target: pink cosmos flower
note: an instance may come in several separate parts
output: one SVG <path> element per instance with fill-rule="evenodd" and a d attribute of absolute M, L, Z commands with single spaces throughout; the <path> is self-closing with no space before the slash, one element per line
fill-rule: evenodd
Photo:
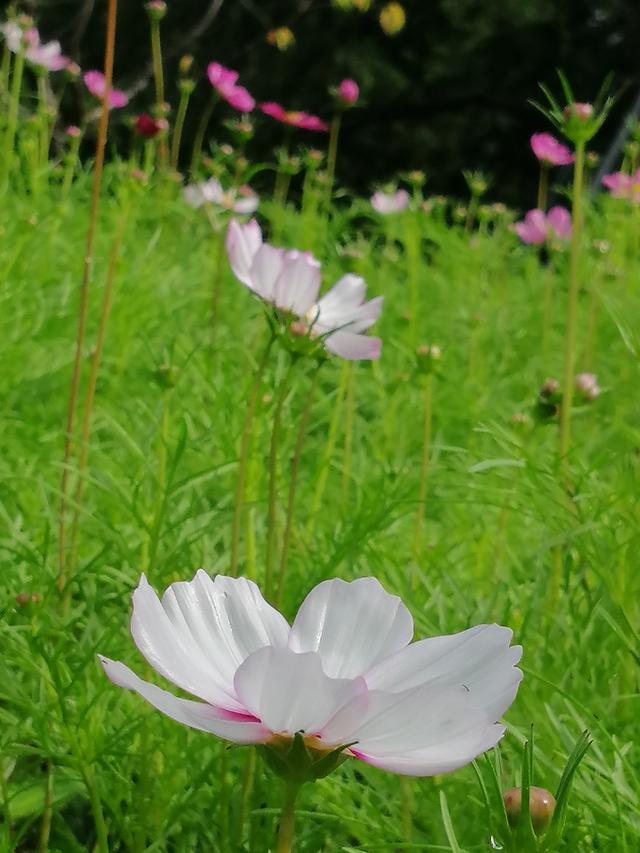
<path fill-rule="evenodd" d="M 47 71 L 57 71 L 67 67 L 71 60 L 62 54 L 60 44 L 57 40 L 42 44 L 38 30 L 34 27 L 24 30 L 16 22 L 8 21 L 0 28 L 10 51 L 16 53 L 24 49 L 25 59 L 31 64 Z"/>
<path fill-rule="evenodd" d="M 572 228 L 571 215 L 568 210 L 560 206 L 554 206 L 547 215 L 541 209 L 534 209 L 527 212 L 523 221 L 515 223 L 513 227 L 522 240 L 528 244 L 541 244 L 554 237 L 564 241 L 571 239 Z"/>
<path fill-rule="evenodd" d="M 403 211 L 408 207 L 410 199 L 408 192 L 402 188 L 393 193 L 385 193 L 379 190 L 371 197 L 370 202 L 375 211 L 384 215 Z"/>
<path fill-rule="evenodd" d="M 250 94 L 247 89 L 236 84 L 238 77 L 238 72 L 227 68 L 216 62 L 212 62 L 207 67 L 207 76 L 211 85 L 218 93 L 221 97 L 235 109 L 241 112 L 248 112 L 252 111 L 255 105 L 255 100 Z"/>
<path fill-rule="evenodd" d="M 226 246 L 231 267 L 237 279 L 263 300 L 284 312 L 296 316 L 295 333 L 321 339 L 323 345 L 329 352 L 349 360 L 373 360 L 380 357 L 381 341 L 362 334 L 379 318 L 383 301 L 382 296 L 365 303 L 366 284 L 363 279 L 354 275 L 345 275 L 322 298 L 318 299 L 320 287 L 320 264 L 310 253 L 283 249 L 263 242 L 259 224 L 254 220 L 244 225 L 232 220 L 227 231 Z"/>
<path fill-rule="evenodd" d="M 343 105 L 349 107 L 354 105 L 358 101 L 359 95 L 359 87 L 356 81 L 349 78 L 347 78 L 342 80 L 337 89 L 337 94 Z"/>
<path fill-rule="evenodd" d="M 329 129 L 326 123 L 316 116 L 300 111 L 288 111 L 282 106 L 275 102 L 265 102 L 258 105 L 260 110 L 265 114 L 283 123 L 302 129 L 320 132 L 325 132 Z"/>
<path fill-rule="evenodd" d="M 538 159 L 544 164 L 550 166 L 555 166 L 568 165 L 574 162 L 574 157 L 569 148 L 561 143 L 549 133 L 535 133 L 531 136 L 530 143 L 533 152 Z"/>
<path fill-rule="evenodd" d="M 103 73 L 97 70 L 91 70 L 84 73 L 83 78 L 86 87 L 91 94 L 98 99 L 102 100 L 105 89 L 105 78 Z M 109 94 L 109 108 L 122 108 L 128 104 L 129 99 L 126 93 L 121 90 L 112 88 Z"/>
<path fill-rule="evenodd" d="M 248 579 L 209 575 L 201 569 L 190 582 L 172 583 L 160 600 L 143 575 L 133 595 L 132 638 L 143 656 L 160 674 L 199 700 L 183 699 L 139 677 L 123 663 L 98 656 L 107 675 L 117 686 L 134 691 L 172 720 L 239 744 L 282 744 L 301 732 L 307 747 L 318 752 L 344 747 L 345 754 L 388 771 L 411 776 L 431 776 L 456 770 L 497 744 L 506 729 L 498 721 L 514 700 L 523 673 L 516 667 L 523 649 L 511 645 L 512 630 L 495 624 L 481 624 L 456 634 L 413 641 L 413 619 L 399 597 L 388 594 L 373 576 L 348 582 L 337 579 L 323 581 L 313 589 L 302 604 L 292 625 L 263 598 L 256 584 Z"/>
<path fill-rule="evenodd" d="M 612 196 L 618 198 L 624 198 L 636 203 L 640 203 L 640 168 L 632 175 L 622 172 L 618 172 L 606 175 L 602 179 L 602 183 L 609 191 Z"/>
<path fill-rule="evenodd" d="M 256 211 L 259 204 L 259 196 L 248 187 L 235 188 L 225 191 L 217 179 L 212 178 L 207 181 L 189 185 L 184 188 L 183 195 L 186 202 L 196 208 L 208 203 L 239 214 L 250 214 Z"/>

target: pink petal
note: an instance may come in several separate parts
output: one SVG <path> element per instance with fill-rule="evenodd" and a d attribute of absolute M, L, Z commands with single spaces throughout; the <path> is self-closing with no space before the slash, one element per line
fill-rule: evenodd
<path fill-rule="evenodd" d="M 557 236 L 563 239 L 570 239 L 572 232 L 572 221 L 570 212 L 565 208 L 561 206 L 555 206 L 549 210 L 547 217 L 547 223 L 555 232 Z"/>
<path fill-rule="evenodd" d="M 233 218 L 229 224 L 226 237 L 226 248 L 231 268 L 235 276 L 245 285 L 251 287 L 250 278 L 250 271 L 255 255 L 262 244 L 262 236 L 260 228 L 255 219 L 245 224 L 241 224 Z"/>
<path fill-rule="evenodd" d="M 301 317 L 315 304 L 320 288 L 320 264 L 309 252 L 299 252 L 294 250 L 285 253 L 283 266 L 274 284 L 273 293 L 273 301 L 276 306 L 284 310 L 289 310 Z"/>
<path fill-rule="evenodd" d="M 380 358 L 382 342 L 380 338 L 370 337 L 347 331 L 338 331 L 329 335 L 324 341 L 324 345 L 327 350 L 338 356 L 347 360 L 376 360 Z"/>

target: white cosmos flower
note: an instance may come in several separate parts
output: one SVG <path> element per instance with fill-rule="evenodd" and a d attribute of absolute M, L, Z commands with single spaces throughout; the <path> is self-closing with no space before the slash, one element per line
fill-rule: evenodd
<path fill-rule="evenodd" d="M 376 212 L 385 215 L 402 211 L 408 207 L 410 199 L 407 191 L 402 188 L 393 193 L 385 193 L 379 190 L 371 197 L 370 202 Z"/>
<path fill-rule="evenodd" d="M 232 219 L 227 230 L 226 246 L 231 268 L 237 278 L 264 301 L 299 318 L 301 331 L 310 333 L 312 337 L 321 336 L 323 345 L 332 353 L 349 360 L 368 360 L 380 358 L 381 339 L 368 337 L 363 334 L 379 317 L 383 302 L 382 296 L 365 303 L 366 283 L 361 277 L 350 274 L 344 275 L 324 297 L 319 298 L 321 277 L 319 263 L 311 253 L 285 249 L 264 243 L 259 225 L 254 219 L 243 225 Z"/>
<path fill-rule="evenodd" d="M 239 214 L 251 214 L 257 209 L 259 202 L 259 196 L 248 188 L 233 189 L 225 191 L 217 179 L 213 178 L 206 181 L 188 185 L 184 188 L 183 193 L 185 201 L 192 206 L 198 208 L 207 203 L 214 205 Z"/>
<path fill-rule="evenodd" d="M 498 721 L 514 699 L 523 673 L 516 667 L 523 649 L 511 645 L 512 630 L 493 624 L 479 625 L 454 635 L 429 638 L 412 643 L 413 619 L 399 597 L 388 594 L 376 579 L 367 576 L 348 583 L 338 579 L 321 582 L 305 599 L 291 627 L 282 615 L 265 601 L 256 585 L 248 579 L 217 576 L 213 579 L 201 569 L 190 582 L 172 583 L 160 600 L 143 575 L 134 593 L 131 630 L 136 646 L 152 667 L 178 687 L 198 697 L 198 701 L 180 698 L 142 679 L 123 663 L 99 657 L 108 676 L 116 685 L 134 691 L 171 719 L 239 744 L 262 744 L 301 732 L 314 748 L 329 750 L 349 743 L 348 754 L 381 768 L 406 775 L 425 776 L 456 770 L 495 745 L 506 730 Z"/>

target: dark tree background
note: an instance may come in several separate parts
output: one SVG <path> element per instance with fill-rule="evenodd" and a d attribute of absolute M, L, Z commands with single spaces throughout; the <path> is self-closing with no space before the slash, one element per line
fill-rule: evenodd
<path fill-rule="evenodd" d="M 615 111 L 595 141 L 595 150 L 604 151 L 619 128 L 640 87 L 640 2 L 629 0 L 404 0 L 406 27 L 393 38 L 384 34 L 377 19 L 383 2 L 373 0 L 368 12 L 343 11 L 326 0 L 168 0 L 168 12 L 162 26 L 169 100 L 176 106 L 175 81 L 179 56 L 188 52 L 195 56 L 194 74 L 198 77 L 186 132 L 191 134 L 210 91 L 203 75 L 208 61 L 216 60 L 240 70 L 241 81 L 260 100 L 277 100 L 291 108 L 307 109 L 328 118 L 331 110 L 326 88 L 348 75 L 361 83 L 362 105 L 345 116 L 338 172 L 340 181 L 360 191 L 409 169 L 424 169 L 429 177 L 428 192 L 463 192 L 461 169 L 480 168 L 493 177 L 494 197 L 527 204 L 537 175 L 527 141 L 534 130 L 547 129 L 545 119 L 530 106 L 527 99 L 540 99 L 539 80 L 560 92 L 555 68 L 565 70 L 579 100 L 591 100 L 608 72 L 614 72 L 613 90 L 621 92 Z M 20 6 L 34 15 L 47 39 L 55 37 L 82 67 L 101 67 L 106 0 L 33 0 Z M 154 89 L 150 73 L 148 24 L 142 0 L 128 0 L 120 3 L 116 63 L 117 85 L 135 90 L 134 109 L 151 107 Z M 281 137 L 281 128 L 261 117 L 251 154 L 263 158 Z M 269 29 L 288 24 L 295 36 L 295 44 L 283 52 L 266 41 Z M 298 132 L 300 143 L 319 144 L 313 133 Z M 211 132 L 220 132 L 214 118 Z"/>

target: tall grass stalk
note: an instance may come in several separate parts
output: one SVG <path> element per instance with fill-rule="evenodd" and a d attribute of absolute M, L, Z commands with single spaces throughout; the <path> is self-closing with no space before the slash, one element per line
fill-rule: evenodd
<path fill-rule="evenodd" d="M 92 276 L 94 245 L 98 216 L 98 210 L 109 114 L 109 96 L 112 84 L 117 14 L 117 0 L 108 0 L 107 17 L 107 27 L 104 60 L 104 73 L 105 79 L 101 113 L 98 131 L 89 220 L 83 262 L 83 273 L 80 288 L 80 298 L 74 358 L 68 403 L 64 437 L 64 446 L 60 492 L 58 535 L 58 590 L 63 591 L 69 580 L 66 564 L 66 517 L 71 457 L 73 450 L 73 438 L 89 301 L 89 289 Z"/>
<path fill-rule="evenodd" d="M 178 165 L 182 137 L 186 115 L 190 98 L 193 91 L 193 83 L 190 81 L 181 81 L 180 85 L 180 99 L 172 136 L 171 154 L 170 161 L 172 169 L 176 170 Z"/>
<path fill-rule="evenodd" d="M 414 524 L 413 545 L 412 551 L 414 563 L 418 560 L 422 550 L 423 529 L 425 510 L 425 504 L 427 493 L 428 477 L 431 449 L 432 415 L 432 402 L 433 374 L 429 373 L 425 376 L 424 383 L 422 431 L 422 449 L 419 478 L 418 500 Z M 412 587 L 415 591 L 416 582 L 415 567 L 412 576 Z"/>
<path fill-rule="evenodd" d="M 20 99 L 25 59 L 23 48 L 15 55 L 11 80 L 7 121 L 4 133 L 2 157 L 0 164 L 0 193 L 5 194 L 12 169 Z"/>
<path fill-rule="evenodd" d="M 337 157 L 337 152 L 339 136 L 342 118 L 342 111 L 337 111 L 334 115 L 330 127 L 330 132 L 327 159 L 326 181 L 324 205 L 324 214 L 327 218 L 330 214 L 333 195 L 333 186 L 334 182 Z"/>
<path fill-rule="evenodd" d="M 160 18 L 151 13 L 150 18 L 151 48 L 153 69 L 155 87 L 156 109 L 158 117 L 163 116 L 165 111 L 164 76 L 162 58 L 160 27 Z M 158 139 L 158 151 L 160 162 L 163 166 L 166 166 L 168 157 L 166 136 L 163 132 Z"/>
<path fill-rule="evenodd" d="M 549 167 L 544 161 L 541 161 L 537 194 L 537 208 L 543 211 L 546 211 L 548 191 Z"/>
<path fill-rule="evenodd" d="M 198 125 L 194 139 L 190 168 L 190 175 L 193 180 L 196 176 L 201 158 L 205 134 L 216 104 L 218 100 L 217 94 L 214 90 L 211 94 L 207 103 L 201 114 L 200 121 Z"/>

